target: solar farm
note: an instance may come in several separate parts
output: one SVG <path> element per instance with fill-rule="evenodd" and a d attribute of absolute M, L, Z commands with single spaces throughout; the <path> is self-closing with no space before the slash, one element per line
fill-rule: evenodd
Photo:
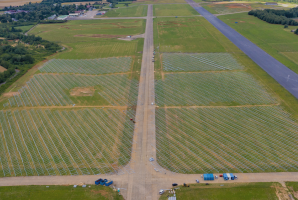
<path fill-rule="evenodd" d="M 156 125 L 157 153 L 158 163 L 164 168 L 177 173 L 191 173 L 222 172 L 228 171 L 235 172 L 264 172 L 297 171 L 298 158 L 296 150 L 298 140 L 297 133 L 298 122 L 278 104 L 278 99 L 250 74 L 235 60 L 231 54 L 223 53 L 223 55 L 215 54 L 202 54 L 164 53 L 162 59 L 164 78 L 157 80 L 155 84 L 157 108 L 156 113 Z M 217 61 L 219 57 L 224 57 L 223 62 Z"/>
<path fill-rule="evenodd" d="M 107 58 L 87 60 L 50 60 L 39 69 L 39 73 L 34 74 L 27 83 L 4 104 L 4 108 L 0 113 L 0 121 L 1 125 L 0 134 L 0 176 L 83 175 L 110 173 L 131 173 L 130 168 L 122 168 L 130 162 L 134 125 L 130 119 L 135 117 L 135 111 L 132 107 L 136 105 L 138 84 L 138 80 L 131 78 L 132 61 L 131 57 L 122 57 L 118 58 Z M 100 103 L 94 105 L 93 101 Z"/>

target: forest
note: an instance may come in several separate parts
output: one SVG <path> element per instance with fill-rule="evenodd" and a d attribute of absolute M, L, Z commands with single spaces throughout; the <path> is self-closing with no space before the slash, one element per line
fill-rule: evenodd
<path fill-rule="evenodd" d="M 298 9 L 296 8 L 291 9 L 286 11 L 284 10 L 275 10 L 271 9 L 259 10 L 252 10 L 247 13 L 250 15 L 252 15 L 259 18 L 260 19 L 269 23 L 274 24 L 290 25 L 297 26 L 298 24 L 298 22 L 290 18 L 294 18 L 297 17 L 298 13 Z"/>

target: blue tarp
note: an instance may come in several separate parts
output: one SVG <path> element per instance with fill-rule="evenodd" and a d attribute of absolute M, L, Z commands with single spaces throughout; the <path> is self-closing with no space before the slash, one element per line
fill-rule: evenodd
<path fill-rule="evenodd" d="M 214 180 L 214 175 L 212 174 L 204 174 L 204 180 Z"/>
<path fill-rule="evenodd" d="M 224 180 L 234 180 L 234 175 L 231 173 L 224 173 L 223 176 Z"/>

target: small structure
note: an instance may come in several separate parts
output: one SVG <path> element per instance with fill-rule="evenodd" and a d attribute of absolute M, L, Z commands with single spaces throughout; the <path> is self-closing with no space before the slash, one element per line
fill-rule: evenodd
<path fill-rule="evenodd" d="M 53 20 L 57 17 L 56 16 L 55 14 L 47 18 L 49 20 Z"/>
<path fill-rule="evenodd" d="M 204 180 L 214 180 L 214 175 L 212 174 L 204 174 L 203 177 L 204 175 Z"/>
<path fill-rule="evenodd" d="M 103 15 L 107 12 L 105 11 L 101 11 L 96 14 L 97 15 Z"/>
<path fill-rule="evenodd" d="M 234 175 L 231 173 L 224 173 L 223 176 L 224 180 L 234 180 Z"/>
<path fill-rule="evenodd" d="M 66 20 L 68 16 L 69 15 L 62 15 L 58 17 L 57 20 Z"/>
<path fill-rule="evenodd" d="M 69 16 L 72 17 L 77 17 L 81 14 L 79 13 L 70 13 Z"/>
<path fill-rule="evenodd" d="M 274 2 L 266 2 L 265 5 L 276 5 L 277 7 L 278 3 Z"/>

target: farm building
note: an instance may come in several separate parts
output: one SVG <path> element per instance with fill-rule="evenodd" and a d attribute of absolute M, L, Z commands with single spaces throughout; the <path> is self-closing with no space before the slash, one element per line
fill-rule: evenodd
<path fill-rule="evenodd" d="M 74 17 L 76 17 L 80 15 L 80 13 L 70 13 L 69 16 Z"/>
<path fill-rule="evenodd" d="M 272 2 L 271 2 L 266 2 L 265 5 L 276 5 L 277 7 L 278 3 Z"/>
<path fill-rule="evenodd" d="M 58 17 L 57 20 L 66 20 L 68 16 L 69 15 L 62 15 Z"/>

